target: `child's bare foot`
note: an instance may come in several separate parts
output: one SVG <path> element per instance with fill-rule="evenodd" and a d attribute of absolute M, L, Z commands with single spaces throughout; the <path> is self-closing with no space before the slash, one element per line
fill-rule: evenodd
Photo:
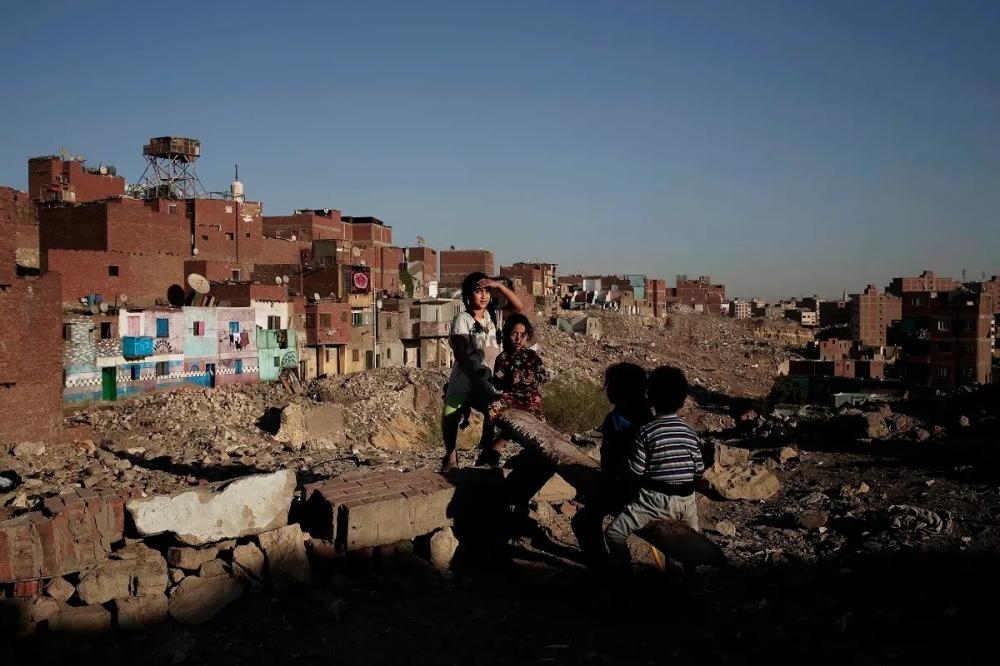
<path fill-rule="evenodd" d="M 441 465 L 441 472 L 446 473 L 458 468 L 457 451 L 453 451 L 446 454 L 442 460 Z"/>

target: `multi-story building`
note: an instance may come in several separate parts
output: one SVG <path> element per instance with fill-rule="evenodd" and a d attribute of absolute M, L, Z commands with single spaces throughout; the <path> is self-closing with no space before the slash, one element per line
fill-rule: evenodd
<path fill-rule="evenodd" d="M 495 275 L 494 268 L 494 259 L 491 251 L 482 249 L 474 250 L 457 250 L 453 249 L 440 251 L 440 272 L 439 287 L 453 290 L 460 288 L 464 277 L 470 273 L 477 272 L 482 272 L 489 276 Z"/>
<path fill-rule="evenodd" d="M 886 332 L 891 324 L 898 321 L 902 318 L 902 302 L 899 297 L 889 294 L 880 294 L 874 285 L 868 285 L 863 294 L 851 294 L 851 324 L 853 340 L 864 346 L 880 347 L 887 344 Z"/>
<path fill-rule="evenodd" d="M 735 299 L 730 304 L 729 315 L 736 319 L 750 319 L 752 315 L 751 302 L 740 299 Z"/>
<path fill-rule="evenodd" d="M 947 292 L 903 292 L 903 312 L 902 319 L 895 331 L 900 349 L 901 376 L 905 381 L 913 384 L 948 387 L 974 383 L 987 384 L 992 382 L 992 351 L 994 340 L 994 301 L 990 294 L 973 292 L 963 289 Z"/>
<path fill-rule="evenodd" d="M 33 201 L 41 202 L 80 203 L 119 197 L 125 195 L 125 179 L 117 175 L 114 166 L 87 167 L 82 157 L 41 156 L 28 159 L 28 195 Z"/>
<path fill-rule="evenodd" d="M 933 272 L 925 270 L 917 277 L 895 277 L 885 289 L 886 293 L 901 297 L 907 293 L 927 293 L 948 292 L 960 288 L 961 284 L 951 278 L 935 276 Z"/>
<path fill-rule="evenodd" d="M 558 290 L 558 282 L 556 274 L 557 264 L 538 262 L 517 262 L 509 266 L 500 266 L 500 276 L 515 278 L 520 278 L 527 293 L 541 299 L 554 299 Z"/>
<path fill-rule="evenodd" d="M 412 284 L 412 289 L 409 289 L 407 295 L 414 298 L 432 298 L 437 296 L 438 280 L 438 251 L 425 246 L 404 248 L 404 257 L 408 274 Z"/>
<path fill-rule="evenodd" d="M 819 326 L 824 328 L 835 326 L 849 326 L 851 323 L 851 302 L 845 299 L 833 301 L 823 301 L 819 303 Z"/>
<path fill-rule="evenodd" d="M 721 304 L 725 299 L 725 286 L 721 284 L 713 284 L 710 276 L 701 276 L 695 280 L 690 279 L 685 275 L 678 275 L 676 279 L 676 286 L 670 295 L 671 301 L 690 307 L 696 311 L 720 314 Z"/>

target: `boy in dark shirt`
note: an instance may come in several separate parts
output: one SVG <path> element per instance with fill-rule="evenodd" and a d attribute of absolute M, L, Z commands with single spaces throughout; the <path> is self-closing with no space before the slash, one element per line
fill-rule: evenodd
<path fill-rule="evenodd" d="M 606 563 L 606 552 L 602 538 L 602 523 L 605 516 L 619 513 L 634 493 L 635 489 L 629 485 L 628 458 L 637 430 L 652 418 L 652 414 L 646 398 L 646 371 L 634 363 L 623 362 L 609 366 L 605 373 L 604 386 L 608 400 L 613 406 L 600 428 L 602 434 L 601 453 L 601 483 L 596 497 L 588 497 L 586 505 L 572 518 L 572 526 L 582 552 L 597 564 Z"/>
<path fill-rule="evenodd" d="M 628 473 L 638 492 L 612 521 L 603 535 L 608 554 L 613 563 L 623 565 L 629 563 L 629 553 L 626 543 L 627 536 L 654 520 L 665 518 L 674 519 L 685 523 L 694 530 L 699 530 L 694 490 L 695 479 L 704 471 L 700 438 L 676 413 L 683 405 L 687 396 L 688 384 L 683 372 L 674 367 L 662 366 L 651 372 L 647 382 L 648 397 L 657 415 L 653 419 L 639 428 L 627 459 Z"/>

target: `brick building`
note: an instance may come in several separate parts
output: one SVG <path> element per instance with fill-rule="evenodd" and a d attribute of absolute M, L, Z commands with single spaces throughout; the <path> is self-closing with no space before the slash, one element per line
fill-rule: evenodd
<path fill-rule="evenodd" d="M 0 409 L 7 417 L 0 431 L 0 449 L 27 440 L 50 440 L 57 434 L 60 426 L 62 397 L 61 284 L 59 275 L 54 273 L 25 277 L 17 275 L 15 240 L 16 230 L 25 215 L 20 194 L 6 188 L 0 191 Z M 19 418 L 18 415 L 31 415 L 31 418 Z"/>
<path fill-rule="evenodd" d="M 365 246 L 392 246 L 392 227 L 386 224 L 377 218 L 370 216 L 353 217 L 349 216 L 342 216 L 348 240 L 356 245 Z"/>
<path fill-rule="evenodd" d="M 740 299 L 735 299 L 730 306 L 729 315 L 736 319 L 750 319 L 752 315 L 751 302 Z"/>
<path fill-rule="evenodd" d="M 851 302 L 846 300 L 828 301 L 823 301 L 819 303 L 819 326 L 824 328 L 834 326 L 849 326 L 851 322 Z"/>
<path fill-rule="evenodd" d="M 923 385 L 949 387 L 967 384 L 989 384 L 992 380 L 992 360 L 994 313 L 995 304 L 991 295 L 957 289 L 949 292 L 903 292 L 903 306 L 902 319 L 894 330 L 900 349 L 901 376 L 908 383 Z"/>
<path fill-rule="evenodd" d="M 695 280 L 690 279 L 685 275 L 678 275 L 676 279 L 676 287 L 670 292 L 671 301 L 690 307 L 698 311 L 706 311 L 715 314 L 719 314 L 721 310 L 721 305 L 725 298 L 725 286 L 721 284 L 712 284 L 710 276 L 701 276 Z"/>
<path fill-rule="evenodd" d="M 428 247 L 420 246 L 404 248 L 404 258 L 413 288 L 409 296 L 420 298 L 436 297 L 439 278 L 438 265 L 438 252 Z"/>
<path fill-rule="evenodd" d="M 116 174 L 114 167 L 87 167 L 82 159 L 63 158 L 56 156 L 43 156 L 28 159 L 28 195 L 32 200 L 40 202 L 56 202 L 79 203 L 119 197 L 125 195 L 125 179 Z"/>
<path fill-rule="evenodd" d="M 490 276 L 494 276 L 494 258 L 492 252 L 480 249 L 478 250 L 444 250 L 440 252 L 440 273 L 439 286 L 443 288 L 459 289 L 465 276 L 473 272 L 482 272 Z"/>
<path fill-rule="evenodd" d="M 12 231 L 10 235 L 0 240 L 0 260 L 4 261 L 13 260 L 17 266 L 21 267 L 22 272 L 37 271 L 40 267 L 37 207 L 27 194 L 11 188 L 0 187 L 0 207 L 8 218 L 7 224 Z M 5 269 L 0 265 L 0 271 Z M 10 242 L 10 249 L 6 246 Z"/>
<path fill-rule="evenodd" d="M 658 317 L 665 315 L 667 306 L 672 300 L 664 279 L 647 278 L 644 285 L 645 299 L 646 304 L 652 315 Z M 724 298 L 724 287 L 720 300 L 714 303 L 714 307 L 709 309 L 716 314 L 721 313 L 721 298 Z"/>
<path fill-rule="evenodd" d="M 318 240 L 349 240 L 349 234 L 347 225 L 342 218 L 340 211 L 335 209 L 300 209 L 294 211 L 291 216 L 263 216 L 263 231 L 265 236 L 273 238 L 289 238 L 295 236 L 297 240 L 302 240 L 310 243 Z"/>
<path fill-rule="evenodd" d="M 517 262 L 509 266 L 500 266 L 500 275 L 504 277 L 517 277 L 521 279 L 527 293 L 540 298 L 554 298 L 558 290 L 558 283 L 556 275 L 557 264 L 534 262 Z"/>
<path fill-rule="evenodd" d="M 887 344 L 886 332 L 891 324 L 898 321 L 902 318 L 902 302 L 899 297 L 889 294 L 880 294 L 874 285 L 868 285 L 863 294 L 851 294 L 851 324 L 853 340 L 864 346 L 880 347 Z"/>
<path fill-rule="evenodd" d="M 324 300 L 304 304 L 305 320 L 304 324 L 305 342 L 302 358 L 308 368 L 304 379 L 310 379 L 321 376 L 332 376 L 344 374 L 347 364 L 346 353 L 352 338 L 352 311 L 349 303 Z"/>
<path fill-rule="evenodd" d="M 947 292 L 960 288 L 960 283 L 953 279 L 935 276 L 933 272 L 925 270 L 917 277 L 895 277 L 885 289 L 886 293 L 901 297 L 906 293 Z"/>

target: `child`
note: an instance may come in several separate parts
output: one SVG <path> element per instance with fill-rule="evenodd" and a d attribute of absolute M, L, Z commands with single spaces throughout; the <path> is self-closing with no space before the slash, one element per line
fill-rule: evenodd
<path fill-rule="evenodd" d="M 605 372 L 604 387 L 608 400 L 613 406 L 601 425 L 602 441 L 600 449 L 601 479 L 596 497 L 586 497 L 587 502 L 572 519 L 572 527 L 582 551 L 597 564 L 607 559 L 602 536 L 602 523 L 605 516 L 618 514 L 636 492 L 631 486 L 628 465 L 628 457 L 637 431 L 653 417 L 646 396 L 646 371 L 635 363 L 621 362 L 608 367 Z"/>
<path fill-rule="evenodd" d="M 533 326 L 525 315 L 518 313 L 508 317 L 503 326 L 503 351 L 496 359 L 493 374 L 493 387 L 502 393 L 489 407 L 489 418 L 493 421 L 506 410 L 512 408 L 528 411 L 543 421 L 539 387 L 548 380 L 548 374 L 539 355 L 528 347 L 534 336 Z M 484 448 L 476 464 L 481 465 L 499 466 L 501 452 L 507 441 L 498 437 L 489 448 Z"/>
<path fill-rule="evenodd" d="M 515 293 L 502 282 L 488 278 L 483 272 L 468 274 L 463 281 L 461 292 L 465 310 L 453 318 L 449 339 L 455 358 L 446 389 L 442 417 L 442 429 L 445 451 L 441 471 L 448 471 L 458 466 L 456 447 L 458 430 L 464 412 L 471 407 L 486 413 L 488 404 L 496 399 L 498 393 L 490 383 L 490 367 L 499 350 L 496 325 L 488 310 L 491 299 L 491 289 L 497 289 L 507 300 L 507 312 L 519 313 L 523 306 Z M 492 443 L 493 427 L 486 417 L 480 446 L 489 447 Z"/>
<path fill-rule="evenodd" d="M 695 480 L 704 471 L 700 437 L 675 413 L 683 406 L 688 390 L 687 380 L 680 369 L 662 365 L 651 373 L 647 382 L 648 398 L 657 414 L 651 421 L 638 429 L 627 463 L 629 472 L 638 488 L 637 493 L 605 530 L 605 544 L 612 563 L 625 565 L 629 562 L 629 552 L 625 542 L 628 535 L 640 529 L 653 520 L 671 518 L 685 523 L 694 530 L 699 530 L 694 490 Z"/>

